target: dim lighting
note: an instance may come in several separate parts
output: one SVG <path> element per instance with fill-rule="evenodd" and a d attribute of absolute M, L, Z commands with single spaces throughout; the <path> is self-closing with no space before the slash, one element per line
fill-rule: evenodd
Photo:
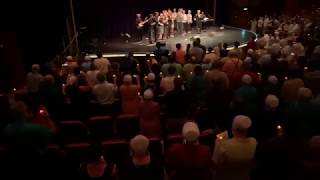
<path fill-rule="evenodd" d="M 177 78 L 181 78 L 180 74 L 179 76 L 178 74 Z"/>
<path fill-rule="evenodd" d="M 45 111 L 41 109 L 39 112 L 41 114 L 43 114 Z"/>
<path fill-rule="evenodd" d="M 243 11 L 248 11 L 248 8 L 243 8 Z"/>
<path fill-rule="evenodd" d="M 114 73 L 112 77 L 115 78 L 116 78 L 116 75 Z"/>
<path fill-rule="evenodd" d="M 206 70 L 206 73 L 210 72 L 208 71 L 210 70 Z"/>
<path fill-rule="evenodd" d="M 308 67 L 304 67 L 304 70 L 308 70 Z"/>
<path fill-rule="evenodd" d="M 190 75 L 194 74 L 192 73 L 194 72 L 190 72 Z"/>
<path fill-rule="evenodd" d="M 281 125 L 278 125 L 277 128 L 279 130 L 281 130 L 282 129 Z"/>
<path fill-rule="evenodd" d="M 283 79 L 288 80 L 288 77 L 286 77 Z"/>
<path fill-rule="evenodd" d="M 138 96 L 140 96 L 140 92 L 138 92 Z"/>
<path fill-rule="evenodd" d="M 17 91 L 16 88 L 13 88 L 13 92 L 16 92 Z"/>
<path fill-rule="evenodd" d="M 137 64 L 137 68 L 138 67 L 141 65 Z"/>

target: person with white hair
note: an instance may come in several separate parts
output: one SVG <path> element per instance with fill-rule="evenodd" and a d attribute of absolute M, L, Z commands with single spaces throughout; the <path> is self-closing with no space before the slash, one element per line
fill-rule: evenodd
<path fill-rule="evenodd" d="M 134 75 L 136 80 L 137 80 L 137 84 L 133 84 L 133 79 L 131 75 L 127 74 L 123 76 L 123 83 L 120 87 L 120 92 L 122 103 L 122 113 L 127 114 L 138 114 L 139 112 L 139 104 L 140 98 L 139 96 L 141 87 L 140 86 L 140 79 L 138 75 Z"/>
<path fill-rule="evenodd" d="M 230 139 L 217 139 L 214 152 L 212 158 L 214 163 L 216 167 L 216 177 L 214 178 L 221 179 L 233 179 L 250 180 L 252 162 L 255 155 L 257 143 L 256 139 L 252 137 L 248 137 L 247 133 L 252 124 L 251 120 L 249 117 L 242 115 L 238 115 L 233 119 L 232 128 L 232 133 L 233 137 Z"/>
<path fill-rule="evenodd" d="M 141 135 L 137 135 L 130 140 L 131 160 L 128 164 L 127 167 L 125 175 L 123 175 L 125 180 L 126 179 L 148 180 L 153 179 L 158 180 L 163 179 L 163 168 L 162 170 L 156 162 L 157 162 L 154 157 L 149 151 L 149 146 L 150 142 L 148 138 L 145 136 Z"/>
<path fill-rule="evenodd" d="M 140 130 L 141 134 L 142 134 L 149 137 L 161 137 L 161 132 L 160 113 L 160 107 L 158 103 L 154 101 L 153 100 L 154 95 L 152 90 L 150 89 L 146 89 L 143 95 L 143 99 L 140 103 L 139 109 L 140 119 L 139 123 L 140 125 Z"/>
<path fill-rule="evenodd" d="M 212 163 L 210 160 L 210 151 L 209 147 L 204 145 L 200 145 L 198 139 L 200 135 L 200 131 L 197 124 L 194 122 L 186 122 L 182 129 L 182 133 L 184 140 L 184 144 L 175 144 L 171 145 L 167 152 L 166 158 L 168 167 L 168 175 L 170 179 L 193 180 L 197 179 L 206 180 L 212 179 L 211 175 L 211 171 Z"/>
<path fill-rule="evenodd" d="M 283 114 L 281 110 L 281 108 L 279 108 L 280 101 L 278 97 L 272 94 L 268 94 L 270 95 L 267 95 L 264 101 L 264 107 L 259 114 L 259 115 L 256 122 L 255 120 L 255 125 L 253 128 L 257 138 L 259 142 L 265 142 L 270 139 L 276 136 L 277 136 L 277 134 L 278 126 L 283 124 Z"/>
<path fill-rule="evenodd" d="M 234 107 L 237 112 L 243 114 L 247 115 L 252 118 L 254 118 L 256 115 L 258 109 L 257 106 L 258 96 L 258 92 L 256 88 L 250 83 L 252 83 L 252 79 L 250 75 L 246 74 L 244 75 L 243 75 L 241 80 L 242 82 L 242 86 L 235 91 L 234 98 Z"/>
<path fill-rule="evenodd" d="M 31 72 L 30 71 L 27 75 L 27 89 L 30 94 L 37 94 L 39 91 L 41 82 L 43 78 L 43 77 L 40 73 L 40 65 L 36 64 L 35 63 L 32 67 Z"/>
<path fill-rule="evenodd" d="M 156 82 L 157 82 L 157 78 L 155 74 L 153 73 L 149 73 L 145 78 L 145 84 L 144 91 L 148 89 L 151 89 L 154 95 L 154 97 L 157 97 L 159 93 L 159 87 Z"/>
<path fill-rule="evenodd" d="M 149 145 L 149 139 L 146 137 L 142 135 L 138 135 L 136 136 L 130 140 L 130 145 L 132 160 L 133 164 L 137 165 L 138 166 L 145 165 L 150 163 L 151 159 L 148 149 Z"/>

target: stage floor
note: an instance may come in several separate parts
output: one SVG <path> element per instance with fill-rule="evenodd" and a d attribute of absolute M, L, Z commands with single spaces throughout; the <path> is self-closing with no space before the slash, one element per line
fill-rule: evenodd
<path fill-rule="evenodd" d="M 235 41 L 239 41 L 243 46 L 246 45 L 248 38 L 252 36 L 257 36 L 256 34 L 247 30 L 232 27 L 224 26 L 224 29 L 222 30 L 218 27 L 211 27 L 205 30 L 199 34 L 195 33 L 188 34 L 184 36 L 179 36 L 167 39 L 168 40 L 160 41 L 166 44 L 166 48 L 170 50 L 175 50 L 176 43 L 181 43 L 184 48 L 188 43 L 192 44 L 192 38 L 200 38 L 203 45 L 207 47 L 214 47 L 221 43 L 228 43 L 230 48 L 232 48 L 232 46 Z M 119 56 L 123 56 L 129 52 L 134 52 L 132 53 L 139 54 L 152 53 L 155 48 L 155 44 L 149 44 L 147 39 L 140 42 L 130 42 L 126 43 L 120 39 L 114 39 L 116 40 L 107 41 L 103 49 L 104 55 L 109 55 L 115 57 Z"/>

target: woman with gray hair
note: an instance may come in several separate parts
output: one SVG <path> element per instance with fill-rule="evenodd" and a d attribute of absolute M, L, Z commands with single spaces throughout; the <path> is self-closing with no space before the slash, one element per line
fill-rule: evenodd
<path fill-rule="evenodd" d="M 126 177 L 123 179 L 128 179 L 147 180 L 162 180 L 163 178 L 163 169 L 159 166 L 159 163 L 156 163 L 152 157 L 148 149 L 150 143 L 148 138 L 142 135 L 138 135 L 133 138 L 130 141 L 131 158 L 130 162 L 128 162 L 127 168 L 128 168 L 125 174 Z"/>

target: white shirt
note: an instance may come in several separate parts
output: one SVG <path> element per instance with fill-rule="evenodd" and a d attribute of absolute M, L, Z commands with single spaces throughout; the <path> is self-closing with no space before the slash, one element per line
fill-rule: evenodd
<path fill-rule="evenodd" d="M 106 73 L 104 74 L 108 73 L 109 67 L 111 65 L 108 59 L 104 58 L 98 58 L 100 59 L 95 59 L 94 63 L 96 67 L 101 73 Z"/>
<path fill-rule="evenodd" d="M 92 91 L 96 98 L 97 102 L 99 102 L 101 104 L 113 104 L 114 100 L 114 93 L 117 89 L 113 84 L 106 82 L 102 83 L 100 83 L 95 85 Z"/>

